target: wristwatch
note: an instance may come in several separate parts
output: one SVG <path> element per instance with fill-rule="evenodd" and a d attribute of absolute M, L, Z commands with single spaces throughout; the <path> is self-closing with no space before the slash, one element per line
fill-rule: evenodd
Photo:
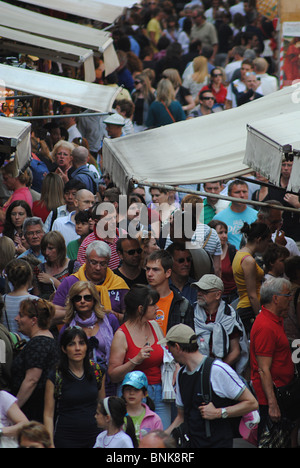
<path fill-rule="evenodd" d="M 226 418 L 228 417 L 228 412 L 227 414 L 226 408 L 222 408 L 221 411 L 221 418 L 225 419 Z"/>

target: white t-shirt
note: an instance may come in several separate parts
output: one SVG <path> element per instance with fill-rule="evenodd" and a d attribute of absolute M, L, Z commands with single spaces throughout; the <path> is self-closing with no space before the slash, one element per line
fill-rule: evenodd
<path fill-rule="evenodd" d="M 111 436 L 107 436 L 107 431 L 105 430 L 98 435 L 94 448 L 134 448 L 133 446 L 132 439 L 122 430 L 118 432 L 118 433 Z"/>
<path fill-rule="evenodd" d="M 1 424 L 5 427 L 9 427 L 12 423 L 8 420 L 7 415 L 8 412 L 10 408 L 17 400 L 14 396 L 9 393 L 5 391 L 0 391 L 0 420 Z"/>
<path fill-rule="evenodd" d="M 9 393 L 5 391 L 0 391 L 0 428 L 5 427 L 13 426 L 13 422 L 8 419 L 7 414 L 12 405 L 18 401 L 14 396 Z M 18 444 L 16 438 L 3 436 L 0 439 L 0 448 L 17 448 Z"/>
<path fill-rule="evenodd" d="M 210 379 L 213 391 L 221 398 L 228 398 L 233 400 L 237 400 L 244 390 L 245 390 L 246 386 L 233 369 L 227 364 L 220 360 L 214 360 L 211 370 Z M 178 372 L 177 376 L 176 389 L 176 405 L 181 408 L 184 407 L 181 397 L 180 392 L 178 381 Z M 182 371 L 190 376 L 199 370 L 202 366 L 203 360 L 196 369 L 192 372 L 188 372 L 186 368 Z"/>

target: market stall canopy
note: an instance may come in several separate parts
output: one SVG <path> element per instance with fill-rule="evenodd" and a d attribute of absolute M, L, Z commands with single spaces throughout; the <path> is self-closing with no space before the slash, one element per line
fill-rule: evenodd
<path fill-rule="evenodd" d="M 31 158 L 31 144 L 30 133 L 31 125 L 26 122 L 17 121 L 7 117 L 0 117 L 0 149 L 1 161 L 5 160 L 9 160 L 12 155 L 16 163 L 16 175 L 18 175 L 18 171 L 24 169 L 28 164 Z"/>
<path fill-rule="evenodd" d="M 247 136 L 247 125 L 256 122 L 258 118 L 263 119 L 300 110 L 300 104 L 295 103 L 293 99 L 295 88 L 291 86 L 253 101 L 242 106 L 221 112 L 184 121 L 116 139 L 104 138 L 103 151 L 103 164 L 105 169 L 124 194 L 127 190 L 129 182 L 133 180 L 141 184 L 180 185 L 235 178 L 253 171 L 248 165 L 243 162 L 246 148 Z"/>
<path fill-rule="evenodd" d="M 117 87 L 106 86 L 74 79 L 63 77 L 7 65 L 0 65 L 0 78 L 4 83 L 5 87 L 10 89 L 17 90 L 30 94 L 66 103 L 100 112 L 106 113 L 111 112 L 113 103 L 121 88 Z"/>
<path fill-rule="evenodd" d="M 136 4 L 141 2 L 137 0 L 109 0 L 105 1 L 91 0 L 63 0 L 65 1 L 57 0 L 19 0 L 25 3 L 50 9 L 67 13 L 81 17 L 99 21 L 110 24 L 115 22 L 124 12 L 124 8 L 131 8 Z"/>
<path fill-rule="evenodd" d="M 84 66 L 84 76 L 86 81 L 94 82 L 96 78 L 95 68 L 94 64 L 93 51 L 88 49 L 57 41 L 21 31 L 3 26 L 0 26 L 0 35 L 2 38 L 1 44 L 3 48 L 14 52 L 28 54 L 36 56 L 40 58 L 53 60 L 57 62 L 77 67 Z"/>
<path fill-rule="evenodd" d="M 283 114 L 263 120 L 259 120 L 248 126 L 247 142 L 244 163 L 256 171 L 268 178 L 270 182 L 279 187 L 281 172 L 281 165 L 283 158 L 292 158 L 294 162 L 287 190 L 297 193 L 300 189 L 300 112 L 292 112 L 288 114 Z"/>
<path fill-rule="evenodd" d="M 119 61 L 113 44 L 113 40 L 107 32 L 101 30 L 48 16 L 0 1 L 0 25 L 29 33 L 34 32 L 35 35 L 44 37 L 93 50 L 95 54 L 103 54 L 105 70 L 107 75 L 113 72 L 119 65 Z"/>

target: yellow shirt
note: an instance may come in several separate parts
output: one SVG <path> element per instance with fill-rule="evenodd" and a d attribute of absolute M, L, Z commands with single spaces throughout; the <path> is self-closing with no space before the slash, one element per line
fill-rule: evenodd
<path fill-rule="evenodd" d="M 248 253 L 243 251 L 238 251 L 235 256 L 233 261 L 232 266 L 233 273 L 239 296 L 238 308 L 244 308 L 251 307 L 251 304 L 248 295 L 244 276 L 244 272 L 242 268 L 242 262 L 244 258 L 252 255 Z M 264 276 L 264 272 L 256 262 L 256 291 L 258 299 L 260 298 L 260 290 L 262 282 Z"/>

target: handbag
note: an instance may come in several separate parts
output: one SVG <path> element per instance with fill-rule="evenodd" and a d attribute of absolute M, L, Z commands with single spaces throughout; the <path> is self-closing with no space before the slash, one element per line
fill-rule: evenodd
<path fill-rule="evenodd" d="M 274 386 L 274 390 L 278 405 L 283 416 L 293 421 L 294 421 L 300 417 L 300 378 L 296 375 L 292 381 L 288 384 L 284 386 L 278 387 Z"/>
<path fill-rule="evenodd" d="M 176 365 L 175 361 L 173 357 L 166 347 L 161 345 L 163 352 L 163 362 L 161 366 L 162 390 L 162 400 L 166 402 L 171 402 L 175 401 L 176 396 L 175 391 L 173 385 L 173 376 L 176 369 Z M 156 333 L 158 341 L 164 338 L 162 331 L 156 320 L 152 320 L 150 321 Z"/>
<path fill-rule="evenodd" d="M 295 426 L 295 423 L 283 417 L 279 422 L 272 422 L 269 417 L 265 428 L 261 436 L 258 444 L 258 448 L 288 448 L 290 445 L 290 439 L 291 433 Z"/>

